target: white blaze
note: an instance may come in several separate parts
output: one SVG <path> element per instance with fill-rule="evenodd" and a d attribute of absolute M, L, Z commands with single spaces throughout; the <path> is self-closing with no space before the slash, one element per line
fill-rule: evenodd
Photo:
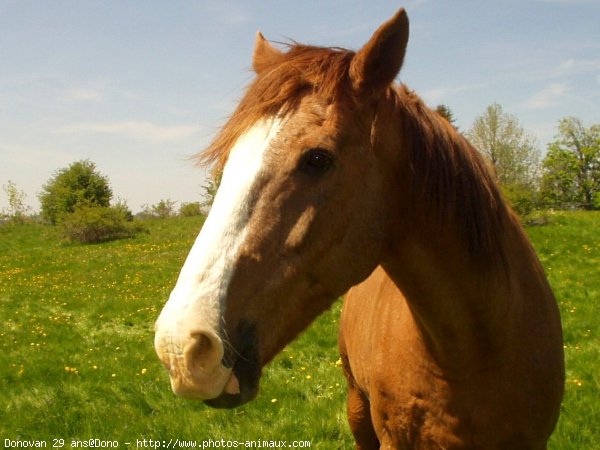
<path fill-rule="evenodd" d="M 173 365 L 181 366 L 174 360 L 183 354 L 184 348 L 191 334 L 199 331 L 213 333 L 217 337 L 221 336 L 220 330 L 227 290 L 233 273 L 238 252 L 247 235 L 247 225 L 249 217 L 249 202 L 254 182 L 259 177 L 265 161 L 265 154 L 281 125 L 281 119 L 261 120 L 240 138 L 231 151 L 211 211 L 182 268 L 177 282 L 157 321 L 155 344 L 158 353 L 168 354 L 171 361 L 172 376 L 188 376 L 184 374 L 173 374 Z M 213 369 L 216 386 L 225 385 L 231 371 L 220 366 Z"/>

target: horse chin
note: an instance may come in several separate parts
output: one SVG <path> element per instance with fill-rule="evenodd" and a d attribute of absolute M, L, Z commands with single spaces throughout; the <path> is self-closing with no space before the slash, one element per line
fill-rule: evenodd
<path fill-rule="evenodd" d="M 224 390 L 219 396 L 213 399 L 205 400 L 204 403 L 210 407 L 222 409 L 229 409 L 237 407 L 249 402 L 257 396 L 259 379 L 251 379 L 245 378 L 240 380 L 234 372 L 231 377 Z"/>
<path fill-rule="evenodd" d="M 258 391 L 255 392 L 255 393 L 249 396 L 245 396 L 240 393 L 236 394 L 223 393 L 218 397 L 214 399 L 204 401 L 205 404 L 213 408 L 222 409 L 230 409 L 238 407 L 244 404 L 249 402 L 255 398 Z"/>

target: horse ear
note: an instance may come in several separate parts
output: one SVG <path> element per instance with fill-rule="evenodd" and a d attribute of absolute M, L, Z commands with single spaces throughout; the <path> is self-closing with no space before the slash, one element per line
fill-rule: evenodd
<path fill-rule="evenodd" d="M 393 17 L 378 28 L 371 38 L 355 55 L 350 65 L 350 75 L 353 86 L 358 92 L 377 94 L 386 88 L 391 84 L 401 68 L 404 59 L 409 33 L 409 23 L 406 11 L 402 8 Z"/>
<path fill-rule="evenodd" d="M 260 32 L 257 32 L 253 56 L 253 69 L 258 74 L 270 66 L 282 53 L 271 45 Z"/>

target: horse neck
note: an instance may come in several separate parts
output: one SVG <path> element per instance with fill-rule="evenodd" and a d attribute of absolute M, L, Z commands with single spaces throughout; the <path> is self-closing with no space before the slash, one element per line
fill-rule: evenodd
<path fill-rule="evenodd" d="M 470 154 L 456 176 L 469 179 L 464 183 L 449 179 L 441 188 L 453 190 L 459 198 L 449 197 L 440 200 L 431 207 L 427 204 L 429 196 L 444 195 L 430 186 L 419 187 L 419 180 L 409 181 L 412 177 L 433 177 L 427 183 L 438 177 L 449 177 L 449 172 L 431 170 L 422 174 L 412 161 L 405 169 L 397 169 L 395 176 L 400 186 L 395 187 L 410 192 L 391 215 L 392 236 L 389 253 L 381 265 L 403 293 L 425 340 L 445 370 L 463 374 L 475 361 L 482 362 L 502 346 L 508 313 L 518 300 L 525 277 L 537 277 L 540 283 L 545 283 L 545 278 L 534 253 L 517 220 L 504 203 L 497 188 L 481 170 L 482 161 Z M 427 150 L 432 161 L 421 161 L 417 164 L 437 164 L 441 161 L 455 160 L 462 164 L 463 155 L 456 155 L 457 150 L 471 152 L 472 148 L 462 148 L 468 144 L 455 130 L 425 109 L 422 114 L 430 114 L 426 118 L 402 117 L 396 119 L 405 124 L 411 120 L 412 132 L 430 137 L 428 143 L 404 137 L 407 128 L 400 130 L 396 127 L 397 141 L 410 155 Z M 412 146 L 438 145 L 438 148 L 408 148 Z M 414 126 L 425 126 L 427 130 L 415 130 Z M 465 221 L 463 214 L 474 216 Z M 488 196 L 488 198 L 476 198 L 468 196 Z M 455 205 L 443 205 L 444 200 Z M 403 110 L 405 114 L 415 112 Z"/>

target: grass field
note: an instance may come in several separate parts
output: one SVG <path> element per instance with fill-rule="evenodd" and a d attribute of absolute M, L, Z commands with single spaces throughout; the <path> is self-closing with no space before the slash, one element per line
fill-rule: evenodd
<path fill-rule="evenodd" d="M 201 404 L 176 398 L 170 391 L 168 377 L 153 352 L 153 324 L 174 283 L 184 259 L 203 221 L 199 217 L 148 222 L 150 232 L 134 239 L 96 245 L 80 246 L 61 244 L 53 228 L 38 225 L 0 226 L 0 389 L 0 446 L 9 440 L 37 439 L 69 448 L 73 440 L 99 439 L 117 441 L 122 448 L 149 440 L 237 440 L 309 440 L 315 449 L 353 448 L 345 412 L 345 383 L 339 366 L 336 339 L 339 302 L 270 365 L 262 378 L 260 395 L 254 402 L 232 411 L 213 410 Z M 551 443 L 551 449 L 600 449 L 600 213 L 563 213 L 551 215 L 549 225 L 528 229 L 559 300 L 564 324 L 567 365 L 567 390 L 560 421 Z"/>

